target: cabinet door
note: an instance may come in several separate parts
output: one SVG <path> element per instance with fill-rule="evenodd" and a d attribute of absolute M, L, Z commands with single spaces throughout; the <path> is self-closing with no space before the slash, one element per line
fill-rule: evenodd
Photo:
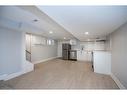
<path fill-rule="evenodd" d="M 92 54 L 90 53 L 88 53 L 84 51 L 78 51 L 77 54 L 77 60 L 84 61 L 92 61 Z"/>
<path fill-rule="evenodd" d="M 78 51 L 77 54 L 77 60 L 84 61 L 86 60 L 86 57 L 84 51 Z"/>

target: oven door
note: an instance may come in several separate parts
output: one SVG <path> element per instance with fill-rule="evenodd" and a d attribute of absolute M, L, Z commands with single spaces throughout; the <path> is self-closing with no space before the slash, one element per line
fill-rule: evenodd
<path fill-rule="evenodd" d="M 77 60 L 77 51 L 70 51 L 70 55 L 69 59 L 72 60 Z"/>

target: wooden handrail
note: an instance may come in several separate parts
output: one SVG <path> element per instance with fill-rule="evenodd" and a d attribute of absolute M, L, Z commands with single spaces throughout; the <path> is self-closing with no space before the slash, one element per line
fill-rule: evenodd
<path fill-rule="evenodd" d="M 32 53 L 26 50 L 27 53 L 31 54 Z"/>

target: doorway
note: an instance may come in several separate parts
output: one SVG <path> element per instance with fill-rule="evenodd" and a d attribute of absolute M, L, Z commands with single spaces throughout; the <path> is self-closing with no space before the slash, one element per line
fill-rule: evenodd
<path fill-rule="evenodd" d="M 26 33 L 25 38 L 26 36 L 26 42 L 25 40 L 26 44 L 26 60 L 30 61 L 31 63 L 31 34 L 30 33 Z"/>

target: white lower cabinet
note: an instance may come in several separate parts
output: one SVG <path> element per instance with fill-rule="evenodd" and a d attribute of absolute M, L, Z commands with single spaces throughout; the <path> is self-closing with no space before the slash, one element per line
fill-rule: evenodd
<path fill-rule="evenodd" d="M 95 51 L 93 54 L 93 60 L 94 72 L 104 74 L 110 74 L 111 72 L 111 53 L 104 51 Z"/>
<path fill-rule="evenodd" d="M 89 52 L 78 50 L 77 53 L 77 60 L 82 61 L 92 61 L 92 54 L 93 53 Z"/>

